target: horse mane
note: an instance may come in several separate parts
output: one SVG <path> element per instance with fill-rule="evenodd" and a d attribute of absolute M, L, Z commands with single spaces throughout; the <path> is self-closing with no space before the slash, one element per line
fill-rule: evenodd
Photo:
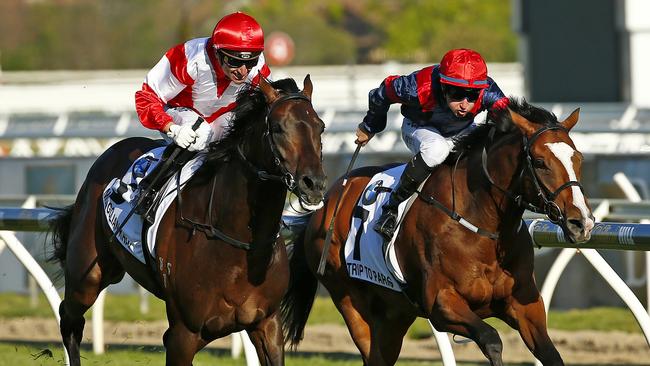
<path fill-rule="evenodd" d="M 238 92 L 235 101 L 236 105 L 232 112 L 232 117 L 228 122 L 224 136 L 220 141 L 211 143 L 209 149 L 207 156 L 207 161 L 220 161 L 226 159 L 235 152 L 238 145 L 248 136 L 259 128 L 263 127 L 268 105 L 265 96 L 259 87 L 248 83 L 247 86 Z M 290 78 L 285 78 L 271 83 L 272 88 L 288 93 L 295 93 L 300 91 L 295 81 Z"/>
<path fill-rule="evenodd" d="M 447 159 L 448 163 L 455 162 L 459 154 L 467 155 L 473 149 L 482 147 L 487 140 L 487 136 L 493 128 L 497 128 L 497 135 L 507 135 L 518 134 L 519 131 L 512 121 L 509 111 L 509 109 L 525 118 L 529 121 L 541 125 L 550 125 L 559 123 L 556 116 L 552 113 L 542 108 L 531 105 L 523 98 L 511 97 L 508 98 L 509 103 L 507 108 L 497 109 L 488 113 L 488 119 L 485 123 L 480 125 L 468 134 L 456 140 L 454 149 Z"/>

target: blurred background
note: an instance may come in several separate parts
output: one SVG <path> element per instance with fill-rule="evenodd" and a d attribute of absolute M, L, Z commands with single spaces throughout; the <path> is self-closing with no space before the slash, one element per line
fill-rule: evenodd
<path fill-rule="evenodd" d="M 581 119 L 571 136 L 585 156 L 582 181 L 590 198 L 625 198 L 611 177 L 618 172 L 624 172 L 645 201 L 649 199 L 650 159 L 650 68 L 650 4 L 643 0 L 416 0 L 394 1 L 372 0 L 270 0 L 250 1 L 182 0 L 1 0 L 0 5 L 0 206 L 19 206 L 32 194 L 39 205 L 61 205 L 72 200 L 95 158 L 114 142 L 129 136 L 143 135 L 157 138 L 157 134 L 141 127 L 134 110 L 134 92 L 140 88 L 146 73 L 170 47 L 191 38 L 209 36 L 216 22 L 225 14 L 240 10 L 255 16 L 264 29 L 273 79 L 292 77 L 300 82 L 308 72 L 314 83 L 314 105 L 328 128 L 323 136 L 326 171 L 332 181 L 344 171 L 354 147 L 354 130 L 365 114 L 368 92 L 390 74 L 406 74 L 438 62 L 447 49 L 464 47 L 478 50 L 488 62 L 489 73 L 507 95 L 524 96 L 531 102 L 554 112 L 562 120 L 575 108 L 581 107 Z M 623 304 L 585 261 L 576 261 L 565 272 L 551 304 L 561 309 Z M 388 128 L 363 149 L 356 166 L 402 161 L 410 157 L 398 134 L 401 121 L 397 107 L 390 110 Z M 640 254 L 603 251 L 604 256 L 644 303 L 646 296 L 645 262 Z M 34 286 L 25 270 L 8 251 L 0 252 L 0 292 L 29 292 Z M 650 204 L 623 208 L 610 221 L 638 220 L 650 216 Z M 544 250 L 537 256 L 538 283 L 542 282 L 557 250 Z M 43 238 L 35 234 L 19 234 L 36 258 L 43 259 Z M 109 291 L 132 292 L 136 289 L 128 278 Z"/>

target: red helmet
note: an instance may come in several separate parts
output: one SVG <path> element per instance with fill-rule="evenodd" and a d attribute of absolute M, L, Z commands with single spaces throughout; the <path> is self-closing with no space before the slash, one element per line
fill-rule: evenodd
<path fill-rule="evenodd" d="M 468 49 L 455 49 L 447 52 L 443 57 L 440 63 L 440 82 L 446 84 L 467 88 L 485 88 L 488 86 L 487 77 L 487 67 L 485 62 L 478 52 Z"/>
<path fill-rule="evenodd" d="M 264 35 L 261 27 L 255 19 L 248 15 L 241 12 L 237 12 L 225 16 L 217 23 L 213 31 L 211 39 L 216 48 L 242 52 L 260 52 L 264 50 Z"/>

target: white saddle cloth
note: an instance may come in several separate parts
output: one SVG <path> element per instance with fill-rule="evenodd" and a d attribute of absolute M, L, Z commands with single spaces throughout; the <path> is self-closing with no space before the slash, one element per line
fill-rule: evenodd
<path fill-rule="evenodd" d="M 122 194 L 123 202 L 117 203 L 111 198 L 113 194 L 113 186 L 118 183 L 118 178 L 114 179 L 105 189 L 102 196 L 105 217 L 113 233 L 120 226 L 135 204 L 139 191 L 137 187 L 142 178 L 133 175 L 134 167 L 142 166 L 143 160 L 147 158 L 150 162 L 145 175 L 152 171 L 159 162 L 163 151 L 167 147 L 163 146 L 154 149 L 144 154 L 135 161 L 121 180 L 127 186 L 127 192 Z M 146 264 L 142 248 L 143 238 L 143 221 L 140 215 L 133 214 L 116 237 L 123 247 L 141 262 Z M 157 229 L 164 214 L 177 195 L 177 175 L 175 174 L 161 189 L 162 199 L 156 210 L 154 223 L 147 229 L 146 238 L 149 252 L 154 257 Z M 180 174 L 180 180 L 181 188 L 198 169 L 202 164 L 205 158 L 205 153 L 200 153 L 182 167 Z"/>
<path fill-rule="evenodd" d="M 375 191 L 377 187 L 393 188 L 397 185 L 406 165 L 400 165 L 374 175 L 368 183 L 354 210 L 351 226 L 345 245 L 345 258 L 349 276 L 397 291 L 401 291 L 400 283 L 405 284 L 404 277 L 397 261 L 394 245 L 395 238 L 399 232 L 402 218 L 410 205 L 410 200 L 406 200 L 399 205 L 398 212 L 398 226 L 393 237 L 386 247 L 385 254 L 383 248 L 383 239 L 374 229 L 375 224 L 381 213 L 381 206 L 389 199 L 390 191 Z"/>

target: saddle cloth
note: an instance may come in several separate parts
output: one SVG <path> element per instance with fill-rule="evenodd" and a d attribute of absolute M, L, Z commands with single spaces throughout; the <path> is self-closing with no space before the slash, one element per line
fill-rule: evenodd
<path fill-rule="evenodd" d="M 114 194 L 113 187 L 119 183 L 119 178 L 115 178 L 105 189 L 102 196 L 104 214 L 113 233 L 120 226 L 137 201 L 138 183 L 156 167 L 166 146 L 162 146 L 149 151 L 134 161 L 120 181 L 127 187 L 127 191 L 121 194 L 121 199 L 116 202 L 113 198 Z M 154 216 L 156 221 L 148 228 L 146 236 L 143 232 L 143 221 L 140 215 L 134 213 L 129 219 L 120 232 L 116 234 L 116 238 L 124 248 L 141 262 L 146 264 L 142 247 L 144 238 L 150 254 L 154 257 L 155 253 L 156 233 L 163 215 L 173 201 L 177 194 L 177 181 L 178 174 L 174 174 L 163 186 L 160 191 L 160 202 Z M 181 188 L 198 169 L 202 164 L 205 158 L 205 153 L 199 153 L 180 170 L 180 182 Z M 144 175 L 134 173 L 136 169 L 145 167 Z"/>
<path fill-rule="evenodd" d="M 400 229 L 401 221 L 411 202 L 412 198 L 401 203 L 398 209 L 398 226 L 392 239 L 387 243 L 385 249 L 382 237 L 374 230 L 374 226 L 381 213 L 381 207 L 389 199 L 390 191 L 397 185 L 406 165 L 399 165 L 377 174 L 370 179 L 354 210 L 350 230 L 345 245 L 345 255 L 347 270 L 350 277 L 385 287 L 398 292 L 402 291 L 401 285 L 405 284 L 404 277 L 397 261 L 394 245 L 395 238 Z"/>

